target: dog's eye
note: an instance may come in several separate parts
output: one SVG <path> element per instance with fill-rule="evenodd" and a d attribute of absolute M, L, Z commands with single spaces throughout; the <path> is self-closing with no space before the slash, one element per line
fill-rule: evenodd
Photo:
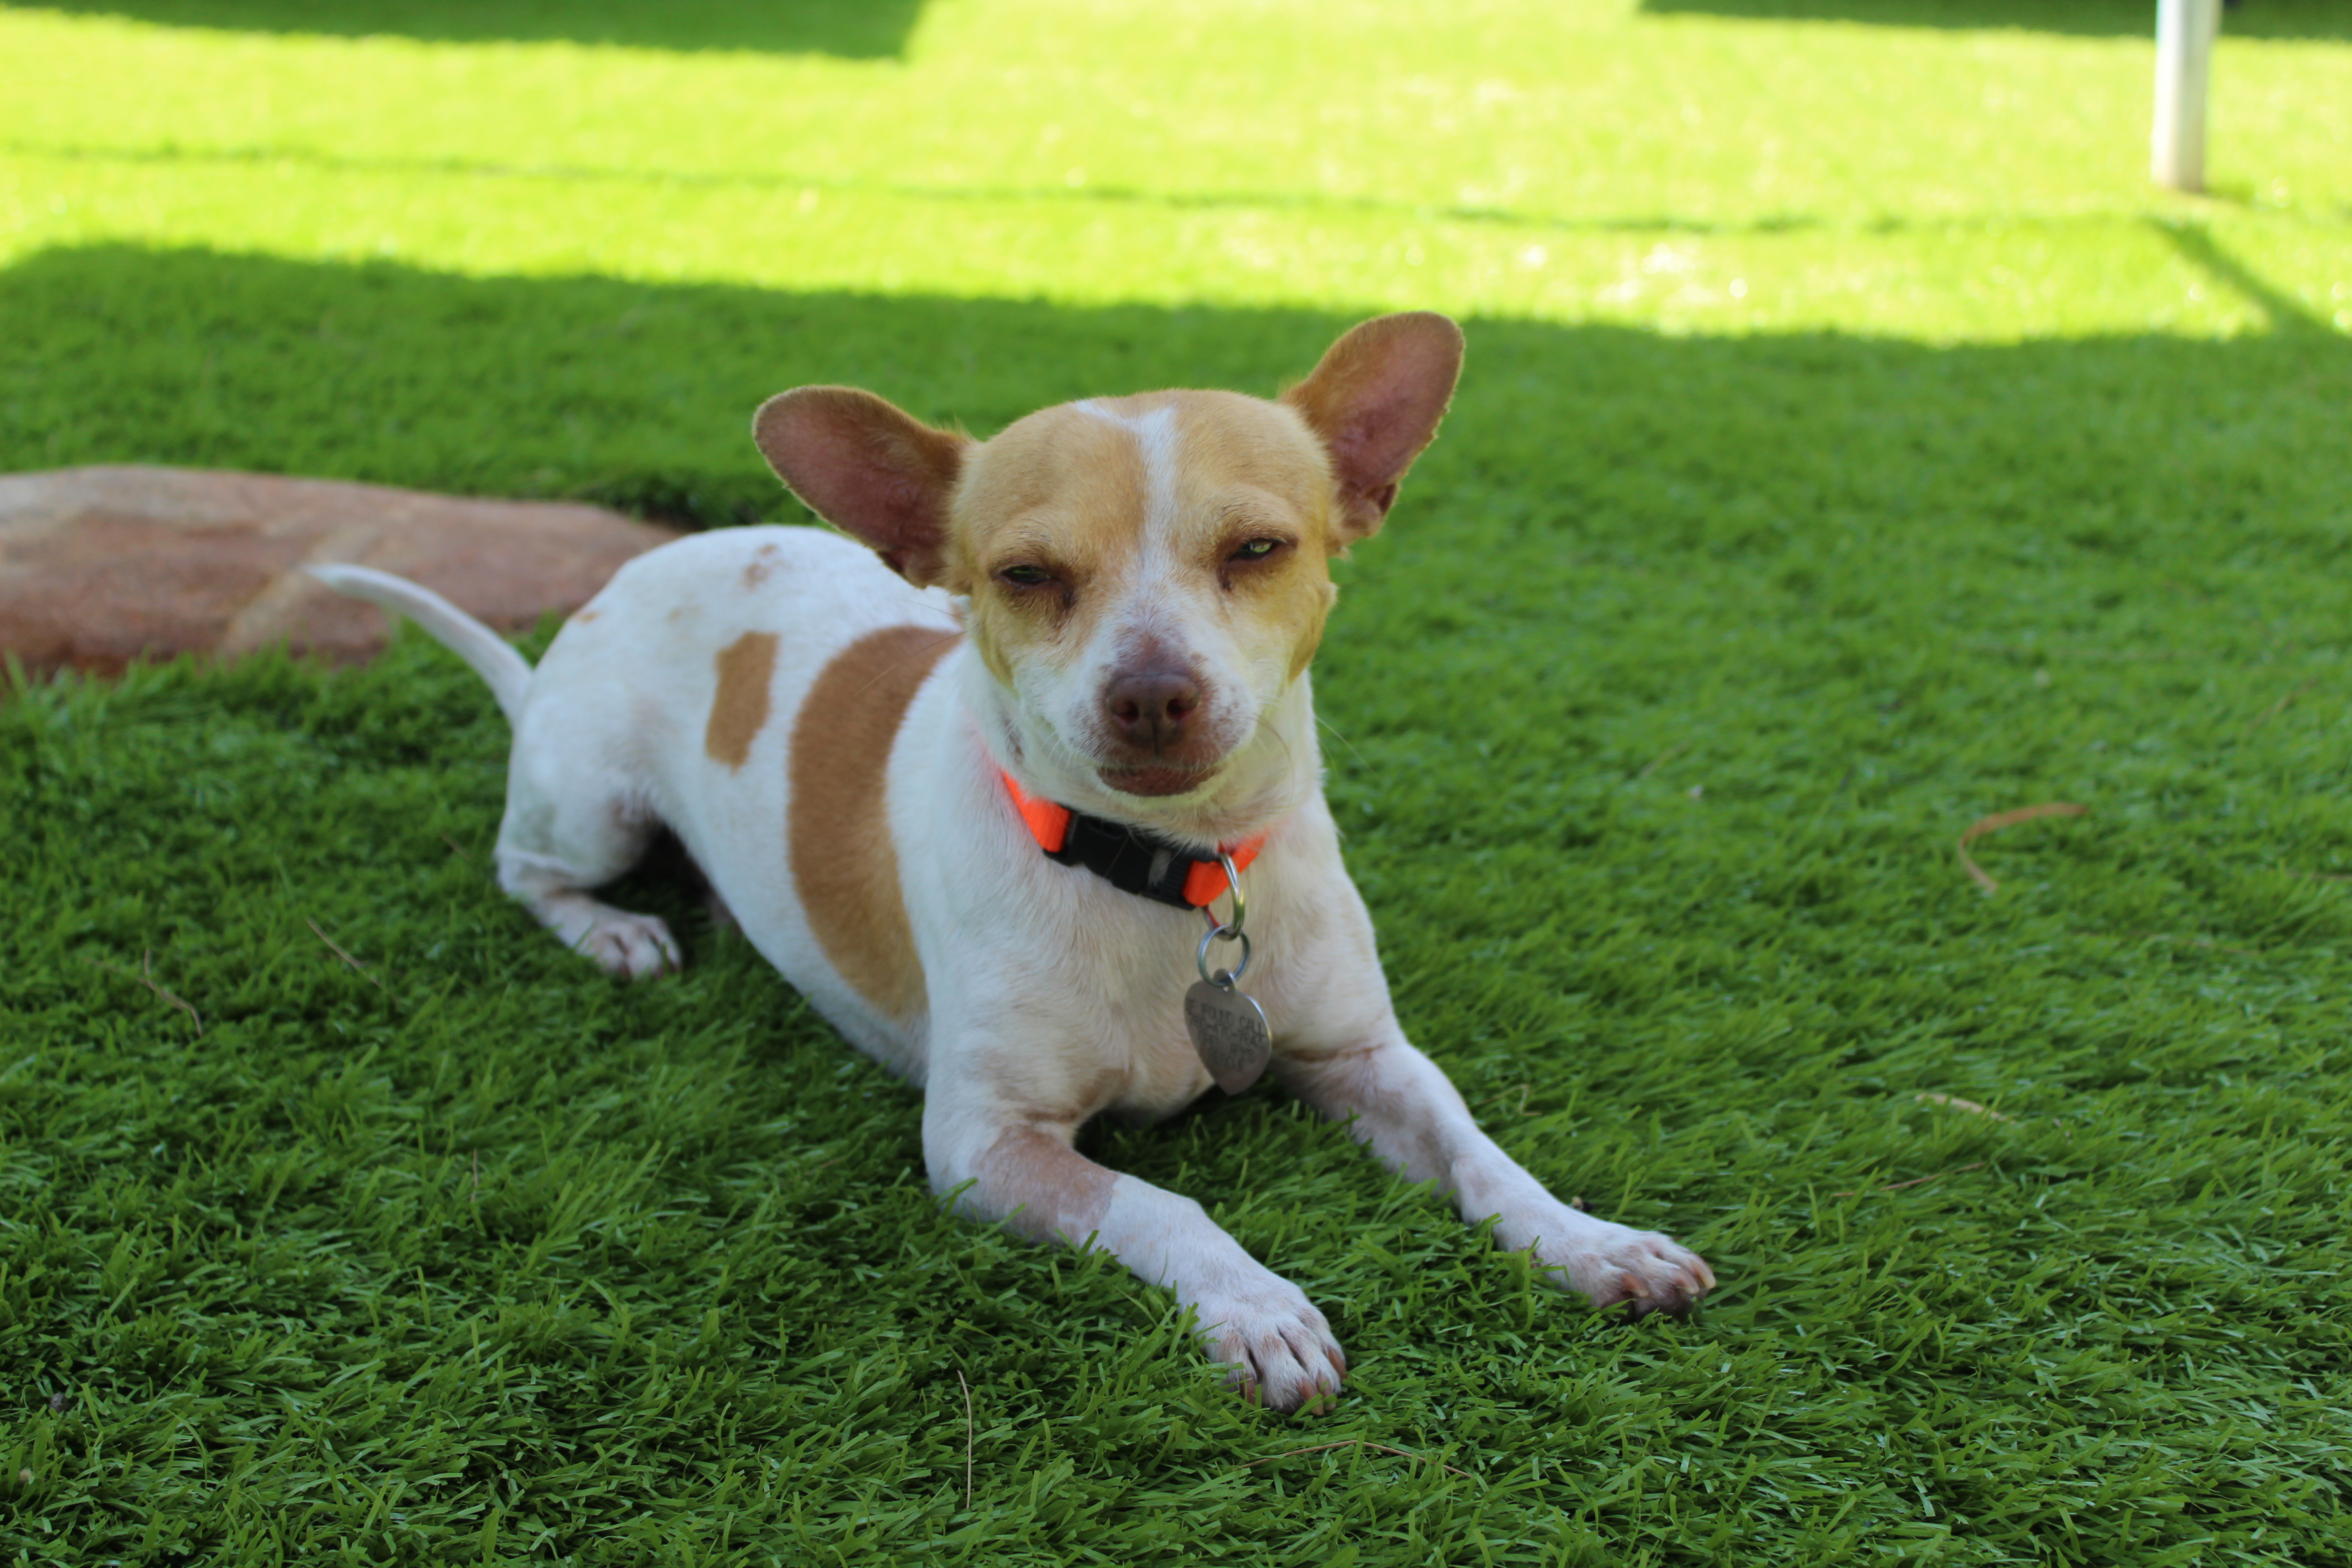
<path fill-rule="evenodd" d="M 1230 560 L 1244 562 L 1264 560 L 1279 549 L 1283 542 L 1276 539 L 1255 539 L 1244 543 L 1234 552 Z"/>
<path fill-rule="evenodd" d="M 1024 564 L 1006 568 L 999 573 L 1000 579 L 1021 587 L 1033 587 L 1045 584 L 1053 580 L 1049 573 L 1040 567 Z"/>

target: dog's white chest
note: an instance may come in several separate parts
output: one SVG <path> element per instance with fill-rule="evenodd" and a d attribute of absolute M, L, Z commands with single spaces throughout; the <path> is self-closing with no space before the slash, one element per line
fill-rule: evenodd
<path fill-rule="evenodd" d="M 1123 1118 L 1141 1121 L 1159 1121 L 1187 1108 L 1213 1087 L 1213 1080 L 1183 1026 L 1180 1004 L 1163 1010 L 1169 1016 L 1156 1019 L 1157 1026 L 1139 1026 L 1129 1050 L 1121 1090 L 1107 1108 Z"/>

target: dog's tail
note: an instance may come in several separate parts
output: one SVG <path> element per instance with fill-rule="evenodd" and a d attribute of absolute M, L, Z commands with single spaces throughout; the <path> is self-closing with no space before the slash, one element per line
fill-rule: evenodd
<path fill-rule="evenodd" d="M 302 569 L 334 590 L 372 602 L 389 612 L 405 616 L 464 660 L 488 683 L 496 700 L 511 723 L 518 721 L 532 671 L 528 662 L 493 630 L 436 593 L 405 579 L 371 568 L 341 563 L 313 563 Z"/>

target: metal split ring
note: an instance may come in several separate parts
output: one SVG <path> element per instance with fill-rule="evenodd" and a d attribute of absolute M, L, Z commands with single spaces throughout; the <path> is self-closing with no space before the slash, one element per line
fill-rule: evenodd
<path fill-rule="evenodd" d="M 1202 912 L 1212 931 L 1222 931 L 1238 934 L 1243 929 L 1245 914 L 1245 901 L 1238 871 L 1230 855 L 1221 851 L 1217 858 L 1225 874 L 1233 903 L 1233 914 L 1230 921 L 1220 923 L 1209 904 L 1202 907 Z"/>
<path fill-rule="evenodd" d="M 1196 966 L 1203 981 L 1221 989 L 1230 989 L 1242 978 L 1251 962 L 1252 947 L 1249 937 L 1236 927 L 1213 924 L 1201 940 L 1196 952 Z M 1210 971 L 1208 957 L 1211 944 L 1221 939 L 1238 942 L 1241 945 L 1239 961 L 1231 971 Z"/>
<path fill-rule="evenodd" d="M 1250 962 L 1253 946 L 1243 929 L 1245 913 L 1245 902 L 1238 871 L 1230 854 L 1220 852 L 1218 858 L 1224 872 L 1233 902 L 1232 921 L 1221 923 L 1208 906 L 1201 908 L 1208 927 L 1196 951 L 1196 966 L 1203 982 L 1228 990 L 1241 979 Z M 1212 973 L 1207 961 L 1211 944 L 1219 940 L 1240 942 L 1241 947 L 1240 962 L 1231 970 Z"/>

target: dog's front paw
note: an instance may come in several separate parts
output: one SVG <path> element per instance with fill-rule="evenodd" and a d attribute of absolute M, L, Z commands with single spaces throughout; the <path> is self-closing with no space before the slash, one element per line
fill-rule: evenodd
<path fill-rule="evenodd" d="M 1658 1310 L 1679 1316 L 1688 1313 L 1717 1282 L 1705 1259 L 1665 1236 L 1609 1223 L 1586 1221 L 1580 1232 L 1556 1243 L 1539 1241 L 1535 1249 L 1536 1260 L 1557 1285 L 1582 1293 L 1599 1309 L 1624 1304 L 1629 1317 L 1638 1318 Z"/>
<path fill-rule="evenodd" d="M 682 965 L 678 948 L 662 919 L 607 909 L 576 942 L 577 949 L 613 976 L 633 980 L 677 971 Z"/>
<path fill-rule="evenodd" d="M 563 945 L 594 963 L 611 975 L 632 980 L 675 971 L 680 967 L 680 951 L 663 920 L 619 910 L 571 889 L 534 893 L 527 888 L 520 893 L 532 911 Z"/>
<path fill-rule="evenodd" d="M 1212 1357 L 1229 1365 L 1226 1383 L 1252 1401 L 1286 1415 L 1310 1405 L 1323 1407 L 1335 1399 L 1346 1374 L 1346 1360 L 1323 1315 L 1295 1285 L 1269 1272 L 1264 1281 L 1244 1288 L 1207 1296 L 1195 1304 L 1196 1320 Z"/>

